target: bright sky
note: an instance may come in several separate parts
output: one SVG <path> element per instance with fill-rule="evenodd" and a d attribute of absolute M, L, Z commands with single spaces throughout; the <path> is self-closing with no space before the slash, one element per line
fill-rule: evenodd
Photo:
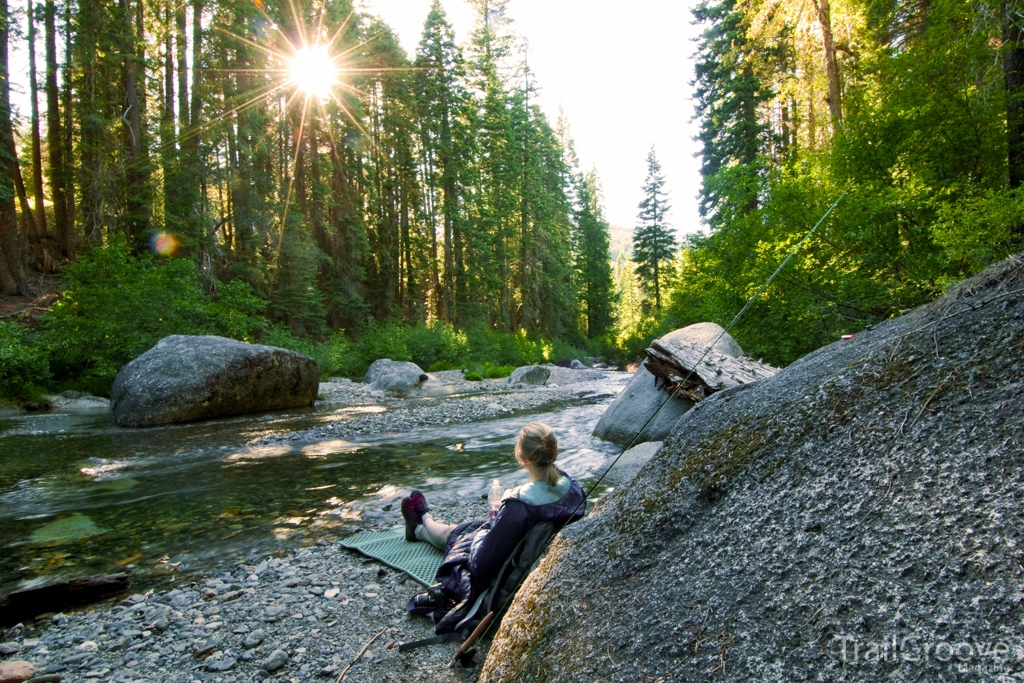
<path fill-rule="evenodd" d="M 653 142 L 661 163 L 673 210 L 668 219 L 680 235 L 699 229 L 696 197 L 699 187 L 699 145 L 693 139 L 698 132 L 691 100 L 696 29 L 692 24 L 691 1 L 635 0 L 627 5 L 591 0 L 509 0 L 507 13 L 514 21 L 517 32 L 529 41 L 529 62 L 540 88 L 540 102 L 554 126 L 560 104 L 568 118 L 582 168 L 596 167 L 603 186 L 606 217 L 612 224 L 633 228 L 646 172 L 646 155 Z M 362 0 L 366 9 L 380 15 L 398 34 L 404 48 L 412 54 L 419 42 L 431 0 Z M 463 0 L 441 0 L 461 45 L 467 41 L 474 22 L 474 10 Z"/>

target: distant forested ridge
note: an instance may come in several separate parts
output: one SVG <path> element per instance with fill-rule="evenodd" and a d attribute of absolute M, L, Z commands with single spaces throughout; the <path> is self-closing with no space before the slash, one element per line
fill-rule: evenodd
<path fill-rule="evenodd" d="M 706 231 L 691 237 L 678 258 L 667 317 L 657 322 L 664 328 L 707 319 L 726 324 L 847 186 L 849 193 L 803 251 L 743 319 L 734 334 L 746 350 L 777 363 L 786 363 L 823 344 L 935 297 L 951 283 L 1022 246 L 1024 203 L 1020 188 L 1024 175 L 1024 23 L 1019 2 L 872 0 L 703 0 L 693 13 L 703 31 L 698 47 L 695 86 L 703 149 L 700 206 Z"/>

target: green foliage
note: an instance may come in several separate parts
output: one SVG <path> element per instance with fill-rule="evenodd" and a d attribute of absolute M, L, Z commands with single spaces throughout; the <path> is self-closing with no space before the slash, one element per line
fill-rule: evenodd
<path fill-rule="evenodd" d="M 319 342 L 294 336 L 287 328 L 275 327 L 263 334 L 260 343 L 292 350 L 310 357 L 318 363 L 322 380 L 334 376 L 355 376 L 359 373 L 352 343 L 339 331 L 325 341 Z"/>
<path fill-rule="evenodd" d="M 942 0 L 919 6 L 861 0 L 832 4 L 832 27 L 837 45 L 857 45 L 857 51 L 839 54 L 842 100 L 820 104 L 829 82 L 823 69 L 822 43 L 800 27 L 822 20 L 805 3 L 719 0 L 700 3 L 694 14 L 704 26 L 697 62 L 697 106 L 703 146 L 701 209 L 708 232 L 690 237 L 677 264 L 677 276 L 665 316 L 647 331 L 635 317 L 617 332 L 620 345 L 632 351 L 636 342 L 662 330 L 707 320 L 726 325 L 849 184 L 850 193 L 731 332 L 748 353 L 781 366 L 840 336 L 930 300 L 944 288 L 1010 252 L 1024 224 L 1024 195 L 1005 189 L 1007 176 L 1005 84 L 991 37 L 999 33 L 998 13 L 964 0 Z"/>
<path fill-rule="evenodd" d="M 66 268 L 65 291 L 42 321 L 38 342 L 48 356 L 56 382 L 81 381 L 93 382 L 109 391 L 109 385 L 120 367 L 155 344 L 162 337 L 173 334 L 214 334 L 236 339 L 250 339 L 253 333 L 268 326 L 259 315 L 264 306 L 241 281 L 222 285 L 217 296 L 211 297 L 202 289 L 194 263 L 185 259 L 159 259 L 147 255 L 136 257 L 129 255 L 125 239 L 117 237 L 106 246 L 92 249 Z"/>
<path fill-rule="evenodd" d="M 487 365 L 484 369 L 483 376 L 484 378 L 491 379 L 504 378 L 510 376 L 515 369 L 515 367 L 511 365 L 503 365 L 493 366 Z"/>
<path fill-rule="evenodd" d="M 47 383 L 50 377 L 49 365 L 45 353 L 36 345 L 27 343 L 30 329 L 20 324 L 11 322 L 0 321 L 0 399 L 5 398 L 18 399 L 33 396 L 39 388 Z"/>
<path fill-rule="evenodd" d="M 464 378 L 468 381 L 482 381 L 483 378 L 479 372 L 472 370 L 474 371 L 469 371 L 465 373 Z"/>
<path fill-rule="evenodd" d="M 953 276 L 964 276 L 978 271 L 996 260 L 1003 258 L 1010 252 L 1014 234 L 1024 223 L 1024 192 L 1019 188 L 1015 190 L 988 190 L 978 196 L 966 197 L 957 202 L 941 203 L 937 208 L 937 220 L 930 226 L 934 240 L 943 250 L 944 257 L 948 262 Z"/>

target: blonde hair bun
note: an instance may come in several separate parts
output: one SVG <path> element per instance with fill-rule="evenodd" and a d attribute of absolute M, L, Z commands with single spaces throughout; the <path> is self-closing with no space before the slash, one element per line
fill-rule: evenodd
<path fill-rule="evenodd" d="M 557 439 L 552 429 L 547 425 L 541 422 L 532 422 L 522 429 L 517 440 L 515 451 L 516 458 L 523 462 L 528 462 L 539 467 L 547 467 L 547 472 L 543 480 L 552 485 L 556 484 L 560 476 L 559 472 L 554 466 L 554 462 L 557 457 L 558 451 Z"/>

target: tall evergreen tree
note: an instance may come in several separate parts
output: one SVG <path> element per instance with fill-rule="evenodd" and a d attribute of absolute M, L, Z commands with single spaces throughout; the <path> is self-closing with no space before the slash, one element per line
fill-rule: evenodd
<path fill-rule="evenodd" d="M 660 314 L 662 303 L 662 289 L 666 279 L 665 267 L 674 255 L 676 240 L 666 221 L 667 214 L 670 208 L 664 188 L 665 181 L 653 144 L 647 157 L 647 174 L 643 187 L 644 199 L 639 203 L 638 223 L 634 230 L 632 257 L 636 267 L 636 273 L 645 292 L 654 297 L 654 311 Z"/>
<path fill-rule="evenodd" d="M 22 266 L 14 197 L 14 175 L 18 162 L 15 150 L 10 99 L 10 87 L 8 49 L 10 30 L 10 17 L 6 0 L 0 0 L 0 294 L 25 294 L 24 271 Z"/>
<path fill-rule="evenodd" d="M 468 159 L 473 157 L 470 102 L 464 83 L 466 75 L 463 56 L 456 44 L 454 33 L 438 0 L 433 0 L 417 53 L 418 118 L 425 214 L 430 234 L 432 260 L 431 279 L 433 314 L 440 320 L 450 320 L 458 317 L 455 302 L 456 283 L 460 276 L 456 266 L 456 244 L 461 242 L 466 191 L 464 186 Z M 437 242 L 439 230 L 442 234 L 439 256 Z"/>
<path fill-rule="evenodd" d="M 610 245 L 609 226 L 603 215 L 600 186 L 596 169 L 592 169 L 578 180 L 577 189 L 579 203 L 576 213 L 576 233 L 574 241 L 576 246 L 575 268 L 577 272 L 577 287 L 583 315 L 586 321 L 586 336 L 592 339 L 601 337 L 610 332 L 614 323 L 613 309 L 614 293 L 609 249 Z"/>
<path fill-rule="evenodd" d="M 700 40 L 695 68 L 696 112 L 702 123 L 698 138 L 702 145 L 700 213 L 713 229 L 729 223 L 735 216 L 747 213 L 757 207 L 757 160 L 766 130 L 764 122 L 758 118 L 758 107 L 769 98 L 755 70 L 756 58 L 747 38 L 745 17 L 735 0 L 704 0 L 693 10 L 696 21 L 706 26 Z"/>

